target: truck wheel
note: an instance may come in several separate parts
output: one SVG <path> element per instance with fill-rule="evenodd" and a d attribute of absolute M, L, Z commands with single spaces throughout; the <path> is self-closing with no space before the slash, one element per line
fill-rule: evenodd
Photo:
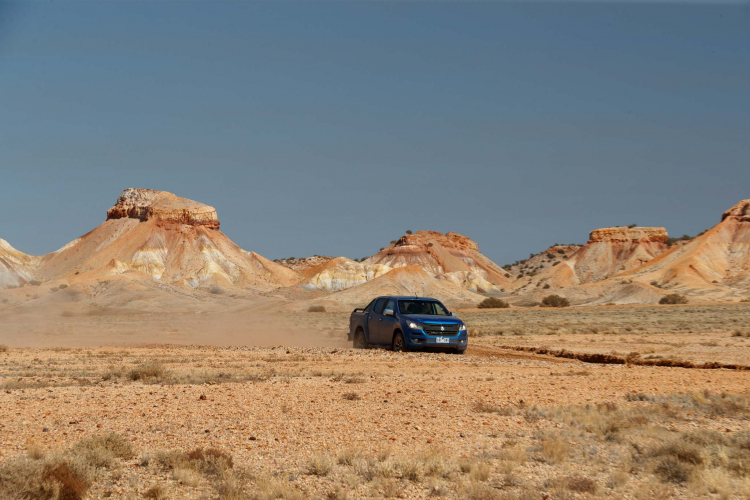
<path fill-rule="evenodd" d="M 408 350 L 406 346 L 404 337 L 401 332 L 397 332 L 394 336 L 392 343 L 392 350 L 395 352 L 405 352 Z"/>
<path fill-rule="evenodd" d="M 465 349 L 456 349 L 452 352 L 455 354 L 459 355 L 463 355 L 465 353 Z"/>
<path fill-rule="evenodd" d="M 363 330 L 356 330 L 353 344 L 354 349 L 365 349 L 368 347 Z"/>

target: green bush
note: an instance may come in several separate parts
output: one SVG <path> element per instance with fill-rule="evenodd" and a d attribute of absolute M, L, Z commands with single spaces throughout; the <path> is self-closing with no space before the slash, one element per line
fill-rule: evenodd
<path fill-rule="evenodd" d="M 569 300 L 563 297 L 556 295 L 549 295 L 542 300 L 541 307 L 566 307 L 570 306 Z"/>
<path fill-rule="evenodd" d="M 659 304 L 687 304 L 688 300 L 684 295 L 676 294 L 670 294 L 665 296 L 660 299 Z"/>
<path fill-rule="evenodd" d="M 510 307 L 508 303 L 496 297 L 491 297 L 485 299 L 477 305 L 478 308 L 508 308 Z"/>

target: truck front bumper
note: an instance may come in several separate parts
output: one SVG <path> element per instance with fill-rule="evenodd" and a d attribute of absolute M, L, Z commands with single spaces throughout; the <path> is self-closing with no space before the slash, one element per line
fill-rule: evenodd
<path fill-rule="evenodd" d="M 419 334 L 411 332 L 405 340 L 408 348 L 412 349 L 433 348 L 439 348 L 458 349 L 462 350 L 466 348 L 468 344 L 468 338 L 465 334 L 454 337 L 444 337 L 432 336 L 421 333 Z"/>

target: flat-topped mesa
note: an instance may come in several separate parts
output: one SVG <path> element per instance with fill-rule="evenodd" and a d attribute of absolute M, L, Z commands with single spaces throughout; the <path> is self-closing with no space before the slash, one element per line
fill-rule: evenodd
<path fill-rule="evenodd" d="M 722 217 L 722 221 L 730 217 L 734 218 L 742 222 L 750 222 L 750 199 L 742 200 L 733 207 L 725 212 Z"/>
<path fill-rule="evenodd" d="M 448 248 L 453 248 L 463 250 L 478 250 L 478 244 L 469 238 L 454 232 L 449 232 L 444 234 L 434 231 L 418 231 L 417 233 L 404 235 L 393 245 L 396 247 L 422 245 L 427 245 L 432 241 L 438 242 L 442 246 Z"/>
<path fill-rule="evenodd" d="M 198 202 L 177 196 L 169 192 L 146 189 L 127 188 L 119 197 L 116 204 L 107 211 L 107 219 L 134 218 L 142 221 L 153 220 L 165 223 L 183 224 L 206 227 L 210 229 L 220 229 L 220 224 L 217 213 L 214 208 Z"/>
<path fill-rule="evenodd" d="M 642 241 L 666 243 L 668 236 L 667 230 L 662 227 L 613 227 L 609 228 L 604 228 L 595 230 L 590 233 L 589 243 L 602 242 L 627 242 Z"/>

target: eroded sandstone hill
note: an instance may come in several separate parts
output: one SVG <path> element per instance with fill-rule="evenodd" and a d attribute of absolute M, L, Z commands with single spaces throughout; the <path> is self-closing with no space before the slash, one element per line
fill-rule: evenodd
<path fill-rule="evenodd" d="M 632 279 L 652 284 L 662 289 L 686 294 L 699 300 L 734 300 L 747 298 L 750 291 L 750 200 L 743 200 L 725 212 L 717 225 L 684 245 L 676 247 L 645 265 L 628 273 Z"/>
<path fill-rule="evenodd" d="M 666 243 L 668 236 L 666 229 L 659 227 L 614 227 L 594 230 L 590 234 L 588 242 L 565 259 L 539 273 L 519 279 L 514 285 L 515 293 L 526 292 L 541 287 L 545 289 L 553 288 L 558 289 L 588 283 L 598 282 L 627 271 L 638 268 L 668 250 Z"/>
<path fill-rule="evenodd" d="M 441 280 L 472 292 L 484 293 L 502 290 L 510 281 L 506 276 L 507 272 L 479 252 L 477 243 L 465 236 L 451 232 L 444 234 L 433 231 L 420 231 L 416 233 L 404 235 L 390 245 L 371 257 L 361 262 L 356 262 L 341 257 L 304 270 L 308 288 L 329 291 L 337 291 L 360 285 L 368 281 L 383 275 L 391 270 L 408 266 L 419 266 L 427 276 Z"/>
<path fill-rule="evenodd" d="M 124 191 L 114 206 L 107 211 L 107 220 L 89 233 L 75 240 L 56 252 L 39 257 L 27 256 L 5 244 L 0 248 L 3 282 L 13 285 L 13 275 L 18 283 L 34 280 L 42 282 L 63 278 L 77 281 L 132 272 L 142 273 L 163 282 L 191 287 L 221 285 L 246 286 L 265 289 L 291 285 L 300 280 L 297 273 L 251 252 L 244 251 L 221 232 L 216 210 L 212 207 L 162 191 L 130 188 Z"/>

